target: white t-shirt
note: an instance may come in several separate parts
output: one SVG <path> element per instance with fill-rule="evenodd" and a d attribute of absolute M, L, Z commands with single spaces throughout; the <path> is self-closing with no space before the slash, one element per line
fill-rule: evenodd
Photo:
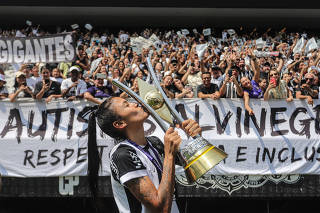
<path fill-rule="evenodd" d="M 64 79 L 60 77 L 60 78 L 51 77 L 49 78 L 53 81 L 56 81 L 60 83 L 61 84 Z"/>
<path fill-rule="evenodd" d="M 82 94 L 87 91 L 87 86 L 85 82 L 84 81 L 79 79 L 78 82 L 79 82 L 76 88 L 75 87 L 71 88 L 67 94 L 67 96 L 76 96 Z M 71 78 L 66 78 L 68 79 L 64 79 L 61 84 L 61 91 L 62 91 L 69 88 L 74 82 L 72 82 Z"/>
<path fill-rule="evenodd" d="M 36 77 L 32 76 L 32 77 L 26 79 L 27 86 L 29 86 L 32 90 L 33 91 L 34 91 L 35 85 L 37 82 L 42 80 L 42 77 Z"/>
<path fill-rule="evenodd" d="M 196 87 L 202 84 L 203 82 L 201 76 L 202 72 L 200 71 L 195 74 L 189 74 L 187 78 L 187 84 L 193 87 Z"/>

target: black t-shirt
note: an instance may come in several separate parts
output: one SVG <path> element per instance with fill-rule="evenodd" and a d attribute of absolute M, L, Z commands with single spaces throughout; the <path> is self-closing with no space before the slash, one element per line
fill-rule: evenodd
<path fill-rule="evenodd" d="M 174 85 L 170 84 L 172 85 L 166 86 L 166 89 L 173 93 L 174 94 L 179 91 L 177 89 Z"/>
<path fill-rule="evenodd" d="M 219 91 L 219 87 L 215 84 L 214 83 L 210 83 L 210 87 L 205 87 L 203 84 L 199 85 L 198 90 L 198 92 L 202 92 L 204 94 L 212 94 L 216 92 L 217 91 Z"/>
<path fill-rule="evenodd" d="M 76 56 L 76 61 L 75 59 L 72 63 L 72 66 L 78 65 L 80 65 L 76 63 L 77 60 L 81 61 L 79 62 L 85 65 L 87 64 L 87 57 L 84 57 L 80 58 L 77 54 Z"/>
<path fill-rule="evenodd" d="M 318 93 L 317 94 L 317 95 L 313 97 L 314 96 L 311 96 L 307 90 L 303 89 L 301 89 L 301 84 L 300 86 L 296 88 L 296 92 L 301 91 L 301 95 L 306 95 L 310 96 L 314 99 L 318 99 Z M 319 92 L 319 90 L 317 86 L 314 85 L 310 87 L 312 90 L 317 90 L 317 92 Z"/>
<path fill-rule="evenodd" d="M 43 94 L 42 98 L 46 98 L 50 96 L 51 95 L 57 95 L 61 94 L 60 83 L 56 81 L 50 81 L 52 82 L 50 87 L 49 90 L 48 90 Z M 35 97 L 41 90 L 43 85 L 43 83 L 44 82 L 40 81 L 36 83 L 34 93 Z"/>

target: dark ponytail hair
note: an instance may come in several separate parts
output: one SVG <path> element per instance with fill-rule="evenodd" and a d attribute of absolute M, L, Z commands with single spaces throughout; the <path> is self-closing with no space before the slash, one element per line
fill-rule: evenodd
<path fill-rule="evenodd" d="M 120 131 L 113 126 L 113 122 L 118 121 L 116 120 L 121 120 L 121 117 L 115 113 L 113 109 L 111 108 L 112 102 L 113 97 L 105 100 L 103 103 L 96 107 L 94 111 L 90 114 L 88 124 L 88 142 L 87 146 L 88 150 L 88 169 L 87 173 L 88 177 L 90 190 L 92 194 L 93 200 L 95 202 L 97 197 L 98 189 L 98 172 L 101 164 L 101 160 L 99 154 L 97 145 L 96 128 L 96 120 L 97 118 L 98 125 L 104 133 L 108 135 L 116 140 L 122 140 L 126 138 L 125 132 Z"/>
<path fill-rule="evenodd" d="M 100 159 L 98 151 L 96 136 L 96 121 L 95 116 L 96 118 L 96 112 L 94 111 L 90 114 L 88 124 L 88 145 L 87 143 L 88 149 L 88 171 L 89 185 L 94 201 L 97 195 L 98 175 L 98 171 L 100 166 Z"/>

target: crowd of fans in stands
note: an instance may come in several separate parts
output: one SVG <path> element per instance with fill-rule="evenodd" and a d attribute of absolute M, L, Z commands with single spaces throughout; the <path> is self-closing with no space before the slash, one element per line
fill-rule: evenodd
<path fill-rule="evenodd" d="M 112 96 L 128 97 L 127 95 L 111 84 L 112 79 L 117 79 L 138 93 L 137 77 L 152 84 L 146 58 L 150 57 L 153 68 L 165 92 L 169 98 L 207 98 L 215 100 L 222 98 L 243 98 L 245 107 L 249 114 L 254 113 L 250 106 L 250 99 L 285 99 L 288 103 L 295 99 L 305 99 L 309 104 L 313 104 L 313 99 L 318 99 L 320 95 L 319 90 L 320 67 L 319 69 L 320 52 L 318 48 L 306 51 L 306 42 L 299 51 L 293 51 L 300 38 L 304 37 L 307 42 L 313 35 L 302 32 L 287 32 L 286 29 L 278 30 L 269 29 L 262 32 L 256 30 L 246 31 L 241 28 L 228 32 L 227 30 L 215 31 L 210 35 L 205 35 L 201 32 L 193 31 L 186 35 L 171 30 L 145 29 L 139 33 L 135 32 L 131 33 L 121 30 L 118 34 L 104 33 L 85 30 L 74 31 L 77 45 L 77 59 L 71 63 L 45 64 L 41 63 L 33 64 L 22 64 L 15 74 L 15 82 L 13 88 L 6 88 L 5 69 L 0 70 L 0 99 L 8 98 L 12 103 L 21 97 L 28 97 L 49 102 L 57 98 L 63 98 L 69 101 L 80 99 L 86 99 L 98 104 L 105 98 Z M 148 40 L 154 33 L 160 41 L 155 45 L 137 50 L 131 44 L 130 39 L 140 36 Z M 27 31 L 23 30 L 1 31 L 1 36 L 39 36 L 49 34 L 37 28 Z M 201 44 L 208 44 L 200 54 L 196 47 Z M 256 42 L 260 37 L 265 42 L 262 46 Z"/>

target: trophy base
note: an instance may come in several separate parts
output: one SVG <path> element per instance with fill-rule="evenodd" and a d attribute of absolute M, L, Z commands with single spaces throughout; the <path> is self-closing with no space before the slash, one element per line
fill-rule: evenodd
<path fill-rule="evenodd" d="M 188 160 L 189 163 L 184 167 L 187 178 L 189 183 L 193 183 L 194 182 L 203 175 L 211 169 L 221 161 L 227 157 L 226 153 L 220 149 L 210 144 L 208 144 L 200 150 Z"/>

